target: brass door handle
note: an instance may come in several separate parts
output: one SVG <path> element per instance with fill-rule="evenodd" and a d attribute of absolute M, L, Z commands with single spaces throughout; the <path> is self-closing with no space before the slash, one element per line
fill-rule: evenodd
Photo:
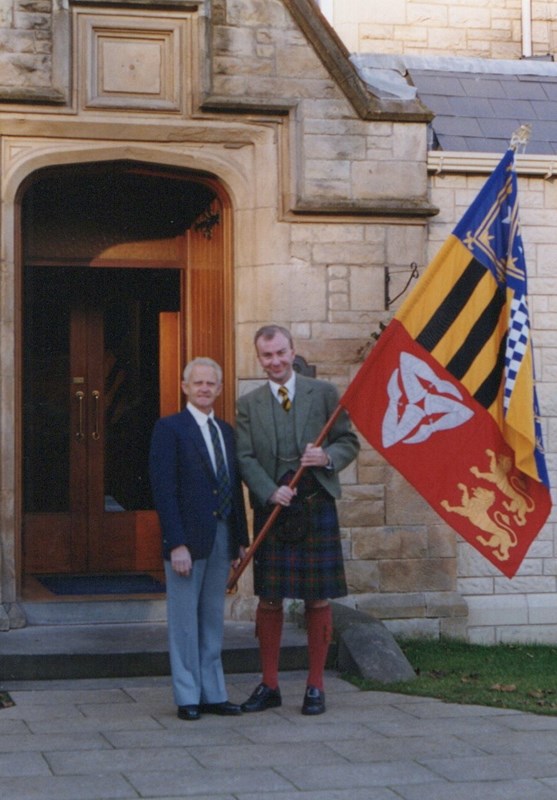
<path fill-rule="evenodd" d="M 78 405 L 78 425 L 77 430 L 75 434 L 75 438 L 79 441 L 83 441 L 85 437 L 83 426 L 84 418 L 83 403 L 85 395 L 83 391 L 78 390 L 75 395 Z"/>
<path fill-rule="evenodd" d="M 92 438 L 96 441 L 100 438 L 100 393 L 97 389 L 92 394 L 94 405 L 94 425 L 92 434 Z"/>

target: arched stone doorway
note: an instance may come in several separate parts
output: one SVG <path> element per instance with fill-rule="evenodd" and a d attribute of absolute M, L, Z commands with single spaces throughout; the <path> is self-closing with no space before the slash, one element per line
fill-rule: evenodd
<path fill-rule="evenodd" d="M 20 457 L 21 559 L 24 587 L 44 574 L 157 571 L 161 567 L 158 527 L 150 496 L 146 469 L 149 435 L 156 417 L 181 407 L 180 378 L 184 362 L 194 355 L 209 355 L 224 365 L 225 390 L 219 412 L 230 419 L 234 408 L 233 355 L 231 216 L 229 199 L 217 180 L 206 174 L 129 161 L 114 161 L 44 168 L 30 175 L 20 193 L 21 254 L 16 306 L 22 310 L 16 348 L 21 390 L 18 436 Z"/>

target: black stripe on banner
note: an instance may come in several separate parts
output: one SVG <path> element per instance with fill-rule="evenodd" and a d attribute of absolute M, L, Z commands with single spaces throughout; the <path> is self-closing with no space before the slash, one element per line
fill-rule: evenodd
<path fill-rule="evenodd" d="M 475 393 L 474 397 L 484 408 L 489 409 L 497 397 L 500 387 L 504 369 L 506 345 L 506 336 L 504 336 L 501 341 L 497 358 L 496 363 L 494 367 Z"/>
<path fill-rule="evenodd" d="M 457 281 L 450 289 L 446 297 L 440 304 L 420 333 L 415 340 L 428 351 L 431 352 L 442 338 L 465 306 L 478 283 L 485 274 L 486 268 L 475 259 L 471 259 L 470 263 Z"/>
<path fill-rule="evenodd" d="M 505 294 L 501 289 L 497 288 L 491 300 L 471 329 L 465 340 L 446 366 L 447 370 L 458 379 L 462 379 L 481 350 L 496 329 L 502 309 L 505 305 Z"/>

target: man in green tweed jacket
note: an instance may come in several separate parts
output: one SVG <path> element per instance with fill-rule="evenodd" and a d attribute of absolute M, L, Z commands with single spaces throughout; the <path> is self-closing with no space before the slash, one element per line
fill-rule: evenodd
<path fill-rule="evenodd" d="M 278 676 L 284 597 L 304 600 L 307 627 L 309 671 L 302 709 L 303 714 L 313 715 L 325 712 L 323 674 L 332 631 L 332 616 L 329 599 L 346 595 L 347 591 L 335 500 L 340 497 L 341 489 L 338 474 L 358 455 L 359 443 L 344 411 L 339 415 L 322 445 L 316 447 L 314 443 L 338 404 L 338 392 L 331 383 L 298 375 L 293 368 L 295 352 L 290 331 L 277 325 L 269 325 L 258 330 L 254 339 L 258 359 L 268 378 L 266 384 L 239 398 L 236 426 L 238 458 L 242 477 L 249 489 L 257 534 L 277 503 L 282 509 L 272 529 L 257 551 L 254 560 L 254 588 L 259 600 L 256 616 L 256 631 L 259 641 L 263 680 L 242 707 L 245 712 L 260 711 L 282 705 Z M 302 477 L 294 491 L 288 485 L 299 466 L 305 467 Z"/>

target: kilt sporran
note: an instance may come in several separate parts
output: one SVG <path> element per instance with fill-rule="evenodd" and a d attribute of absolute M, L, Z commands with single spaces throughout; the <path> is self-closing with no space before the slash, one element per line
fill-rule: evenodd
<path fill-rule="evenodd" d="M 286 527 L 277 527 L 277 523 L 288 508 L 282 509 L 276 521 L 254 557 L 254 590 L 258 596 L 269 599 L 288 598 L 309 599 L 324 599 L 345 596 L 347 592 L 336 507 L 334 500 L 310 473 L 306 473 L 298 486 L 297 512 L 293 512 Z M 262 528 L 273 508 L 254 507 L 254 522 L 257 533 Z M 296 523 L 289 527 L 294 518 Z"/>

